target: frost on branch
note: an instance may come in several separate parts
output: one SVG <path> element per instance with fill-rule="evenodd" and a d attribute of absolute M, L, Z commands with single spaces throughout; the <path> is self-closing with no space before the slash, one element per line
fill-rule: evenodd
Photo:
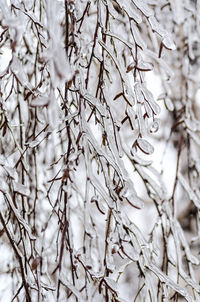
<path fill-rule="evenodd" d="M 23 1 L 11 0 L 0 4 L 0 37 L 2 61 L 6 61 L 5 68 L 0 71 L 1 82 L 0 119 L 1 143 L 0 172 L 0 209 L 1 234 L 3 242 L 2 253 L 8 256 L 2 260 L 2 270 L 9 281 L 7 295 L 3 300 L 50 301 L 181 301 L 198 301 L 199 281 L 195 267 L 199 265 L 199 258 L 187 236 L 193 234 L 192 242 L 198 243 L 199 237 L 199 190 L 198 179 L 200 168 L 198 157 L 199 137 L 199 125 L 195 101 L 198 84 L 198 44 L 199 38 L 198 19 L 196 13 L 200 8 L 191 1 L 183 1 L 179 7 L 172 1 L 107 0 L 89 1 L 57 0 L 39 1 L 27 0 Z M 162 180 L 162 176 L 153 163 L 153 156 L 158 149 L 155 140 L 160 136 L 161 141 L 174 144 L 173 150 L 177 150 L 176 173 L 172 193 Z M 160 98 L 171 112 L 168 124 L 159 117 L 161 110 L 159 104 L 154 98 L 152 81 L 147 85 L 147 74 L 158 73 L 164 90 Z M 186 210 L 195 211 L 196 229 L 186 233 L 184 223 L 187 219 L 179 209 L 179 198 L 186 200 Z M 183 145 L 187 145 L 188 174 L 181 160 Z M 141 213 L 142 227 L 136 218 Z M 189 34 L 197 28 L 195 36 Z M 165 136 L 169 128 L 171 137 Z M 147 224 L 148 232 L 144 232 Z"/>

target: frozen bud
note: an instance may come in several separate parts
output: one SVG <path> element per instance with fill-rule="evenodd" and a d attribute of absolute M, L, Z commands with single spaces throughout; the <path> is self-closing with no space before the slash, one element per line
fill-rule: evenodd
<path fill-rule="evenodd" d="M 113 243 L 112 250 L 112 254 L 113 254 L 117 253 L 119 249 L 119 246 L 116 242 L 114 245 Z"/>
<path fill-rule="evenodd" d="M 101 84 L 101 88 L 104 89 L 106 87 L 105 82 L 106 81 L 102 81 Z"/>
<path fill-rule="evenodd" d="M 134 69 L 135 67 L 135 62 L 132 62 L 132 63 L 128 65 L 126 72 L 127 73 L 128 73 Z"/>
<path fill-rule="evenodd" d="M 78 265 L 78 261 L 79 260 L 75 259 L 73 264 L 73 268 L 76 269 Z"/>
<path fill-rule="evenodd" d="M 149 132 L 151 133 L 155 133 L 159 130 L 160 120 L 158 119 L 154 119 L 154 120 L 150 127 Z"/>
<path fill-rule="evenodd" d="M 40 263 L 42 259 L 41 256 L 39 256 L 35 258 L 34 259 L 32 263 L 30 269 L 31 267 L 31 271 L 32 270 L 38 269 L 37 268 Z"/>
<path fill-rule="evenodd" d="M 68 9 L 71 14 L 74 10 L 75 6 L 74 5 L 74 1 L 69 1 L 68 8 Z"/>

